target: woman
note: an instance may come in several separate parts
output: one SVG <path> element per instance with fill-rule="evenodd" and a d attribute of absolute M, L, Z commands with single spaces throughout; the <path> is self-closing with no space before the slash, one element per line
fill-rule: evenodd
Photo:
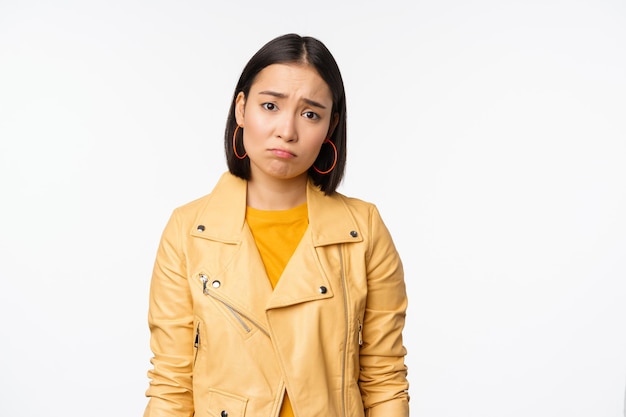
<path fill-rule="evenodd" d="M 335 192 L 344 172 L 346 157 L 346 108 L 343 82 L 336 62 L 325 46 L 314 38 L 290 34 L 275 38 L 260 49 L 247 64 L 236 87 L 226 126 L 225 145 L 228 168 L 210 194 L 175 210 L 162 235 L 151 283 L 149 315 L 153 369 L 149 371 L 150 386 L 146 394 L 150 398 L 144 416 L 283 417 L 335 416 L 408 417 L 408 386 L 402 338 L 407 301 L 401 261 L 376 206 Z"/>

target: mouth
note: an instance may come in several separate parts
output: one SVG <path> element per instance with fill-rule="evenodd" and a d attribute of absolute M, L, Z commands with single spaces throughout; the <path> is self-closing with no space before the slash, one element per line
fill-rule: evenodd
<path fill-rule="evenodd" d="M 283 149 L 275 148 L 269 149 L 269 151 L 276 157 L 288 159 L 295 158 L 296 156 L 295 154 L 287 150 Z"/>

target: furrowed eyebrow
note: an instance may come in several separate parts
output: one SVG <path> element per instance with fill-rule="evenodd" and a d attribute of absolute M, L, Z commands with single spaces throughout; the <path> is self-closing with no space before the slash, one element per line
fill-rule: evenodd
<path fill-rule="evenodd" d="M 313 100 L 307 99 L 305 97 L 304 101 L 311 106 L 323 109 L 326 109 L 326 106 L 322 105 L 322 104 L 317 102 Z"/>
<path fill-rule="evenodd" d="M 285 94 L 272 91 L 262 91 L 258 94 L 269 95 L 278 98 L 285 98 L 288 96 Z"/>
<path fill-rule="evenodd" d="M 262 91 L 258 93 L 260 94 L 272 96 L 278 98 L 286 98 L 287 96 L 288 95 L 282 93 L 271 91 Z M 303 101 L 309 105 L 315 107 L 322 109 L 326 109 L 326 106 L 316 101 L 310 99 L 304 98 Z"/>

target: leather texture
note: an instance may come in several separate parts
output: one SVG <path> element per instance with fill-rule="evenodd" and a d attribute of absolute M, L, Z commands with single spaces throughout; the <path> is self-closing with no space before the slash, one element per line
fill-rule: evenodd
<path fill-rule="evenodd" d="M 328 416 L 408 417 L 408 385 L 404 360 L 406 352 L 402 339 L 407 301 L 402 264 L 391 237 L 374 205 L 336 193 L 328 197 L 310 182 L 307 189 L 309 226 L 284 271 L 276 288 L 272 290 L 253 238 L 245 221 L 246 199 L 246 182 L 225 172 L 211 193 L 174 211 L 162 235 L 151 281 L 149 315 L 153 369 L 149 370 L 150 386 L 145 394 L 150 398 L 143 417 L 185 416 L 206 417 L 277 416 L 286 388 L 296 417 Z"/>

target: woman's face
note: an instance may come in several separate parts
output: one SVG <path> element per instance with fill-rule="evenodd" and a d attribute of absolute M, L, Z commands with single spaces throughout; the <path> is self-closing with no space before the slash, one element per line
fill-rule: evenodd
<path fill-rule="evenodd" d="M 236 99 L 236 121 L 243 129 L 243 139 L 245 151 L 250 159 L 251 181 L 266 179 L 290 180 L 306 177 L 308 170 L 314 162 L 325 139 L 332 133 L 337 117 L 332 114 L 332 94 L 326 82 L 321 78 L 313 67 L 303 64 L 275 64 L 265 67 L 257 76 L 246 98 L 241 92 Z"/>

